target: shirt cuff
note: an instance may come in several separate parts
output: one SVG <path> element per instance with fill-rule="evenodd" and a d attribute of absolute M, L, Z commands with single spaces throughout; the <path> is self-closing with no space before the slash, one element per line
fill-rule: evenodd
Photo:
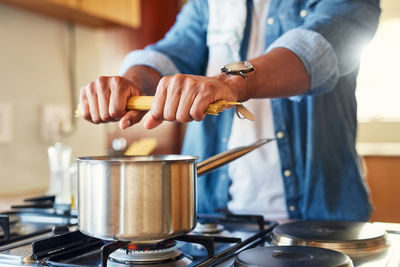
<path fill-rule="evenodd" d="M 281 47 L 289 49 L 299 57 L 310 77 L 310 88 L 308 92 L 309 95 L 314 95 L 324 93 L 333 89 L 337 82 L 339 77 L 338 62 L 335 52 L 329 42 L 320 34 L 314 31 L 303 29 L 294 29 L 287 32 L 279 38 L 268 48 L 267 52 L 274 48 Z"/>
<path fill-rule="evenodd" d="M 137 65 L 143 65 L 148 66 L 158 71 L 162 76 L 166 76 L 173 75 L 179 73 L 178 69 L 172 61 L 165 55 L 159 52 L 148 49 L 143 50 L 139 50 L 133 51 L 127 54 L 122 63 L 119 71 L 119 75 L 123 75 L 130 67 Z"/>

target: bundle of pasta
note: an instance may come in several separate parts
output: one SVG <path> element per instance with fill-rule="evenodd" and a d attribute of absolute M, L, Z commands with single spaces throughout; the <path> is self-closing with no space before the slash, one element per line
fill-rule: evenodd
<path fill-rule="evenodd" d="M 135 96 L 129 98 L 126 106 L 127 110 L 136 110 L 147 111 L 151 109 L 152 104 L 154 97 L 152 96 Z M 217 115 L 229 106 L 234 106 L 241 107 L 245 109 L 241 102 L 234 102 L 222 100 L 220 100 L 210 104 L 206 110 L 206 114 Z M 81 113 L 78 106 L 78 108 L 75 113 L 76 117 L 80 117 Z M 239 112 L 247 118 L 251 120 L 254 120 L 254 118 L 251 118 L 245 115 L 241 112 Z"/>
<path fill-rule="evenodd" d="M 130 97 L 127 102 L 127 109 L 130 110 L 139 110 L 146 111 L 151 109 L 152 104 L 154 96 L 133 96 L 135 97 Z M 206 110 L 206 114 L 217 115 L 221 112 L 228 106 L 234 106 L 243 105 L 239 102 L 233 102 L 222 100 L 210 104 Z"/>
<path fill-rule="evenodd" d="M 224 100 L 220 100 L 208 105 L 206 110 L 206 114 L 217 115 L 229 106 L 236 106 L 237 108 L 236 110 L 246 118 L 250 120 L 254 120 L 253 114 L 249 111 L 239 102 L 233 102 Z M 151 109 L 151 105 L 153 102 L 154 96 L 133 96 L 127 99 L 126 108 L 128 110 L 137 110 L 146 111 Z M 82 114 L 78 107 L 75 112 L 75 117 L 80 117 Z"/>

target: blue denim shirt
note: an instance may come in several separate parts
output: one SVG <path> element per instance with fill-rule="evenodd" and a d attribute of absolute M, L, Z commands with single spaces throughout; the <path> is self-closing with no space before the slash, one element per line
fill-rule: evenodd
<path fill-rule="evenodd" d="M 371 39 L 376 30 L 380 13 L 379 0 L 271 0 L 266 23 L 265 39 L 268 50 L 277 47 L 284 47 L 294 52 L 302 61 L 310 77 L 311 85 L 307 94 L 285 98 L 271 99 L 275 130 L 279 151 L 284 183 L 284 188 L 288 213 L 291 219 L 367 220 L 372 210 L 362 172 L 359 157 L 355 149 L 357 126 L 357 105 L 355 95 L 356 80 L 362 47 Z M 131 52 L 125 59 L 121 67 L 122 74 L 132 65 L 147 65 L 157 69 L 163 76 L 179 73 L 204 75 L 206 69 L 208 57 L 207 37 L 208 5 L 206 0 L 194 0 L 188 2 L 183 8 L 175 24 L 163 39 L 143 50 Z M 218 116 L 207 116 L 202 122 L 193 122 L 188 125 L 182 153 L 200 156 L 200 160 L 226 150 L 234 114 L 233 110 L 227 110 Z M 225 208 L 229 199 L 229 182 L 227 167 L 223 167 L 197 180 L 198 212 L 213 212 L 219 208 Z M 245 27 L 244 38 L 241 51 L 244 59 L 250 27 Z"/>

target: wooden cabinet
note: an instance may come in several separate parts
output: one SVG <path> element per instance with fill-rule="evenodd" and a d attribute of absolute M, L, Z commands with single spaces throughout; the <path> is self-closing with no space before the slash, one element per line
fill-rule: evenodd
<path fill-rule="evenodd" d="M 370 189 L 371 197 L 374 208 L 370 221 L 396 222 L 399 223 L 400 221 L 400 156 L 364 156 L 363 158 L 366 171 L 366 179 Z"/>
<path fill-rule="evenodd" d="M 139 0 L 79 0 L 79 8 L 85 12 L 89 14 L 103 18 L 107 20 L 115 22 L 121 25 L 129 26 L 135 28 L 140 25 L 140 17 Z M 60 1 L 62 0 L 55 0 Z"/>
<path fill-rule="evenodd" d="M 66 20 L 90 26 L 126 26 L 132 28 L 139 28 L 141 20 L 140 15 L 140 0 L 0 0 L 0 3 L 4 3 L 44 14 Z"/>
<path fill-rule="evenodd" d="M 78 3 L 81 1 L 78 0 L 48 0 L 48 2 L 50 2 L 61 5 L 62 6 L 73 8 L 77 8 L 78 7 Z"/>

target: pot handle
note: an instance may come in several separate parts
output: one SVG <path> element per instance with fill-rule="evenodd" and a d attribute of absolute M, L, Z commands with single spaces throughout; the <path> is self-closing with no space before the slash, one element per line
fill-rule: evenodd
<path fill-rule="evenodd" d="M 220 167 L 234 160 L 263 145 L 276 139 L 261 139 L 256 142 L 250 145 L 236 148 L 220 153 L 209 158 L 197 164 L 197 176 L 203 175 Z"/>

